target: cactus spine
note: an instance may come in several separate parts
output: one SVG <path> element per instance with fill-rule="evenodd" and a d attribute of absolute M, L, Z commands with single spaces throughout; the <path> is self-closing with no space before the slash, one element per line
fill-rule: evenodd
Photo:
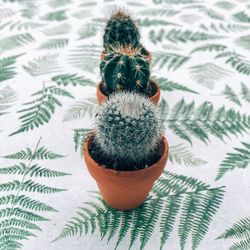
<path fill-rule="evenodd" d="M 126 45 L 130 44 L 135 47 L 138 47 L 140 44 L 139 39 L 140 41 L 140 37 L 138 29 L 135 24 L 134 22 L 129 15 L 125 13 L 121 10 L 117 10 L 111 17 L 108 21 L 106 25 L 104 34 L 103 38 L 104 48 L 107 49 L 111 46 L 119 44 Z"/>
<path fill-rule="evenodd" d="M 104 60 L 100 64 L 100 69 L 103 80 L 109 93 L 121 90 L 127 90 L 140 92 L 144 92 L 148 85 L 150 78 L 150 65 L 148 60 L 141 52 L 141 47 L 133 48 L 130 45 L 126 46 L 118 45 L 110 48 L 104 55 Z"/>
<path fill-rule="evenodd" d="M 98 114 L 96 118 L 95 139 L 96 143 L 109 160 L 110 159 L 118 165 L 136 166 L 145 167 L 146 160 L 151 157 L 153 151 L 154 153 L 160 141 L 162 130 L 162 124 L 157 106 L 151 103 L 149 99 L 137 93 L 123 91 L 111 96 L 103 105 L 99 107 Z"/>

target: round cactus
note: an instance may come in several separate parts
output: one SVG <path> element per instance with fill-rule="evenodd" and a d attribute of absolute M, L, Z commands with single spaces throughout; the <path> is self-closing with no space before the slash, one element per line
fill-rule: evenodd
<path fill-rule="evenodd" d="M 106 86 L 107 91 L 110 93 L 121 90 L 134 90 L 138 92 L 143 92 L 147 89 L 150 78 L 150 65 L 148 60 L 141 52 L 141 47 L 133 48 L 130 46 L 125 46 L 119 45 L 110 48 L 104 55 L 104 60 L 100 64 L 100 69 L 103 81 Z"/>
<path fill-rule="evenodd" d="M 111 17 L 108 21 L 105 30 L 103 38 L 104 46 L 105 49 L 108 49 L 110 45 L 116 45 L 117 43 L 121 44 L 126 45 L 130 44 L 136 47 L 140 45 L 139 41 L 140 37 L 138 29 L 133 21 L 129 15 L 125 13 L 121 10 L 117 10 Z"/>
<path fill-rule="evenodd" d="M 97 113 L 95 131 L 95 141 L 108 160 L 112 160 L 117 166 L 124 165 L 128 167 L 137 167 L 141 168 L 147 166 L 148 159 L 154 155 L 157 150 L 160 140 L 163 127 L 160 117 L 158 107 L 152 103 L 149 99 L 136 93 L 123 91 L 111 96 L 99 109 Z"/>

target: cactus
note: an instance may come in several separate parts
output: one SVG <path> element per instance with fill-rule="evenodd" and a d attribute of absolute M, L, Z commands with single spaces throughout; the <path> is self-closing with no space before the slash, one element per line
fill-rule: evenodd
<path fill-rule="evenodd" d="M 100 64 L 100 69 L 102 77 L 104 83 L 108 93 L 110 93 L 121 90 L 127 90 L 141 92 L 145 92 L 148 86 L 150 78 L 150 65 L 147 57 L 141 54 L 141 47 L 133 48 L 130 45 L 126 46 L 118 45 L 110 48 L 104 55 L 104 60 Z"/>
<path fill-rule="evenodd" d="M 109 46 L 120 44 L 126 45 L 131 44 L 131 45 L 136 47 L 140 45 L 139 39 L 140 39 L 139 31 L 134 22 L 129 15 L 125 13 L 121 10 L 117 10 L 111 17 L 108 21 L 105 30 L 103 38 L 104 48 L 108 50 Z"/>
<path fill-rule="evenodd" d="M 123 91 L 110 96 L 110 98 L 101 106 L 100 106 L 96 116 L 94 141 L 106 158 L 113 162 L 112 168 L 121 169 L 122 166 L 124 170 L 129 170 L 137 168 L 145 168 L 145 165 L 150 165 L 158 160 L 159 156 L 155 161 L 155 154 L 159 155 L 158 147 L 161 140 L 161 136 L 163 128 L 163 124 L 160 118 L 158 107 L 152 103 L 149 99 L 137 93 Z"/>

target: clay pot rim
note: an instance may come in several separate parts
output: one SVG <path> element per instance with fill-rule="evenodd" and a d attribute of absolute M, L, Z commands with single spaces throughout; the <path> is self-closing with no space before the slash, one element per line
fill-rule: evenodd
<path fill-rule="evenodd" d="M 152 84 L 156 87 L 156 91 L 155 94 L 147 98 L 152 99 L 154 99 L 155 96 L 157 96 L 159 91 L 160 91 L 160 87 L 159 85 L 155 80 L 151 79 L 150 80 L 150 84 Z M 107 96 L 102 92 L 100 87 L 103 82 L 104 84 L 104 82 L 102 79 L 98 84 L 97 86 L 99 94 L 104 98 L 108 98 L 108 96 Z"/>
<path fill-rule="evenodd" d="M 100 164 L 93 159 L 89 152 L 88 145 L 89 147 L 89 142 L 91 138 L 94 134 L 94 130 L 90 132 L 84 144 L 84 154 L 88 154 L 86 156 L 88 157 L 91 164 L 94 168 L 98 168 L 98 170 L 108 175 L 123 177 L 127 178 L 133 176 L 141 175 L 146 174 L 157 168 L 161 168 L 161 161 L 162 163 L 166 157 L 167 159 L 169 151 L 169 146 L 166 138 L 164 137 L 166 136 L 162 136 L 162 143 L 164 148 L 163 151 L 161 158 L 156 162 L 147 168 L 129 171 L 121 171 L 112 169 L 108 169 L 104 167 L 106 166 L 102 164 Z"/>

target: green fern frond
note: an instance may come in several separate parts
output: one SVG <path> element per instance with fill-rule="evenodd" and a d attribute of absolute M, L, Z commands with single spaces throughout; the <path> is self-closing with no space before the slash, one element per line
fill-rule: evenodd
<path fill-rule="evenodd" d="M 154 27 L 159 25 L 160 26 L 180 26 L 176 23 L 170 22 L 160 19 L 156 19 L 142 18 L 144 19 L 140 18 L 142 19 L 137 19 L 136 21 L 138 24 L 138 26 L 143 27 L 147 27 L 154 26 Z"/>
<path fill-rule="evenodd" d="M 218 54 L 215 58 L 215 59 L 222 58 L 227 58 L 225 62 L 226 64 L 230 64 L 232 68 L 233 68 L 239 72 L 239 73 L 247 75 L 250 75 L 250 61 L 248 61 L 245 57 L 234 52 L 229 51 L 225 51 L 225 52 Z"/>
<path fill-rule="evenodd" d="M 9 205 L 14 203 L 17 206 L 35 211 L 44 211 L 57 212 L 57 210 L 50 206 L 44 203 L 33 199 L 28 197 L 25 195 L 16 196 L 12 194 L 6 196 L 0 197 L 0 205 Z"/>
<path fill-rule="evenodd" d="M 194 42 L 212 40 L 226 38 L 223 36 L 201 32 L 194 32 L 190 30 L 186 30 L 176 29 L 175 28 L 168 31 L 167 31 L 163 29 L 159 30 L 160 31 L 151 30 L 149 34 L 149 37 L 152 42 L 156 44 L 159 42 L 163 42 L 165 39 L 173 43 L 183 43 Z"/>
<path fill-rule="evenodd" d="M 177 135 L 183 139 L 186 140 L 192 144 L 192 136 L 206 143 L 209 139 L 209 133 L 217 137 L 222 140 L 226 137 L 230 137 L 230 135 L 237 135 L 247 131 L 247 129 L 250 129 L 250 117 L 245 114 L 242 114 L 232 109 L 225 110 L 225 107 L 222 107 L 215 110 L 211 102 L 205 102 L 197 108 L 195 108 L 194 102 L 188 104 L 182 99 L 173 107 L 169 116 L 167 120 L 168 127 Z"/>
<path fill-rule="evenodd" d="M 215 64 L 211 63 L 204 63 L 206 64 L 201 64 L 190 67 L 190 74 L 193 81 L 196 82 L 196 83 L 208 88 L 213 89 L 216 82 L 227 77 L 231 75 L 231 72 Z"/>
<path fill-rule="evenodd" d="M 226 10 L 230 10 L 235 7 L 235 4 L 227 1 L 221 1 L 214 4 L 218 7 Z"/>
<path fill-rule="evenodd" d="M 4 87 L 5 88 L 0 89 L 0 116 L 6 113 L 5 110 L 6 110 L 11 107 L 13 103 L 16 99 L 16 95 L 14 90 L 8 86 Z"/>
<path fill-rule="evenodd" d="M 169 156 L 169 160 L 173 163 L 175 162 L 180 165 L 183 165 L 191 167 L 195 167 L 203 165 L 207 163 L 207 162 L 199 158 L 195 157 L 189 147 L 187 147 L 182 144 L 177 144 L 179 145 L 174 145 L 170 147 Z"/>
<path fill-rule="evenodd" d="M 68 44 L 68 39 L 66 38 L 60 38 L 56 39 L 51 39 L 43 43 L 39 48 L 40 49 L 60 49 L 65 48 Z"/>
<path fill-rule="evenodd" d="M 28 180 L 24 182 L 23 183 L 17 180 L 16 180 L 9 182 L 0 184 L 0 191 L 10 191 L 17 190 L 29 192 L 34 192 L 47 194 L 48 193 L 54 193 L 64 191 L 66 191 L 66 189 L 60 189 L 43 185 L 39 183 L 37 183 L 32 180 Z"/>
<path fill-rule="evenodd" d="M 192 54 L 196 52 L 207 52 L 205 51 L 212 52 L 214 51 L 219 52 L 224 51 L 227 47 L 227 46 L 220 44 L 207 44 L 200 46 L 193 49 L 190 53 L 191 54 Z"/>
<path fill-rule="evenodd" d="M 171 70 L 175 71 L 176 70 L 189 60 L 189 57 L 178 54 L 172 53 L 161 52 L 163 51 L 159 52 L 155 52 L 153 55 L 154 59 L 152 65 L 154 67 L 158 67 L 158 69 L 161 69 L 166 66 L 167 70 Z"/>
<path fill-rule="evenodd" d="M 162 122 L 166 121 L 167 115 L 168 115 L 169 107 L 167 103 L 164 98 L 162 98 L 158 106 L 159 107 L 160 115 Z"/>
<path fill-rule="evenodd" d="M 227 239 L 232 238 L 240 240 L 232 245 L 230 248 L 230 250 L 245 250 L 249 249 L 250 245 L 250 217 L 247 217 L 240 220 L 234 224 L 233 225 L 232 227 L 228 229 L 220 236 L 216 239 Z"/>
<path fill-rule="evenodd" d="M 21 125 L 19 129 L 11 134 L 10 136 L 23 132 L 28 132 L 26 131 L 32 130 L 41 126 L 49 122 L 55 112 L 56 108 L 62 106 L 61 102 L 59 101 L 58 96 L 63 97 L 67 97 L 74 98 L 69 92 L 59 87 L 53 86 L 49 86 L 31 95 L 34 96 L 39 96 L 31 102 L 29 102 L 22 104 L 28 108 L 26 108 L 18 111 L 18 113 L 24 113 L 19 118 L 21 121 Z"/>
<path fill-rule="evenodd" d="M 90 23 L 84 24 L 77 32 L 79 36 L 79 39 L 84 39 L 92 37 L 96 35 L 100 27 L 100 24 L 97 22 L 92 22 Z"/>
<path fill-rule="evenodd" d="M 166 9 L 160 8 L 152 8 L 148 9 L 145 9 L 137 13 L 138 15 L 147 16 L 151 16 L 155 17 L 157 16 L 162 17 L 173 16 L 179 13 L 179 11 Z"/>
<path fill-rule="evenodd" d="M 37 160 L 50 160 L 65 157 L 64 155 L 61 155 L 53 152 L 44 147 L 39 147 L 34 154 L 30 148 L 26 148 L 25 150 L 21 150 L 15 153 L 3 156 L 5 158 L 15 160 L 32 160 L 30 159 Z"/>
<path fill-rule="evenodd" d="M 62 21 L 67 19 L 66 10 L 60 10 L 58 11 L 50 12 L 45 15 L 42 17 L 41 18 L 42 20 L 51 21 Z"/>
<path fill-rule="evenodd" d="M 220 167 L 219 169 L 215 180 L 218 180 L 224 176 L 227 172 L 232 170 L 236 168 L 240 168 L 243 169 L 247 167 L 250 163 L 250 144 L 242 142 L 244 148 L 235 148 L 233 149 L 237 152 L 233 153 L 228 153 L 227 156 L 220 165 Z"/>
<path fill-rule="evenodd" d="M 80 76 L 77 74 L 60 74 L 62 75 L 58 75 L 51 78 L 51 80 L 55 82 L 59 85 L 67 86 L 71 84 L 71 85 L 76 86 L 80 85 L 81 86 L 96 86 L 96 83 L 89 79 L 84 77 L 85 76 Z"/>
<path fill-rule="evenodd" d="M 56 71 L 60 71 L 61 69 L 57 61 L 58 54 L 47 54 L 47 55 L 36 57 L 38 58 L 33 59 L 33 61 L 29 61 L 27 66 L 23 65 L 24 70 L 32 76 L 39 76 L 44 74 L 48 74 L 52 73 Z"/>
<path fill-rule="evenodd" d="M 242 98 L 248 102 L 250 102 L 250 90 L 242 81 L 241 84 L 241 92 Z"/>
<path fill-rule="evenodd" d="M 2 236 L 12 234 L 10 235 L 23 236 L 25 237 L 36 236 L 33 234 L 29 231 L 22 229 L 21 229 L 14 227 L 9 227 L 6 229 L 0 229 L 0 237 Z"/>
<path fill-rule="evenodd" d="M 212 220 L 212 215 L 216 213 L 222 201 L 224 191 L 220 189 L 212 189 L 214 190 L 209 190 L 203 195 L 202 200 L 197 206 L 197 215 L 193 222 L 194 226 L 193 230 L 192 231 L 192 249 L 197 249 L 197 248 L 200 244 L 208 230 L 210 224 Z"/>
<path fill-rule="evenodd" d="M 172 81 L 166 78 L 160 77 L 158 77 L 152 76 L 152 80 L 153 78 L 160 86 L 161 90 L 166 91 L 172 91 L 179 90 L 196 94 L 198 94 L 198 92 L 194 91 L 191 89 L 185 86 L 178 83 Z"/>
<path fill-rule="evenodd" d="M 13 226 L 22 228 L 35 230 L 42 231 L 40 227 L 33 223 L 29 222 L 28 221 L 15 218 L 10 219 L 2 220 L 0 223 L 0 229 L 3 228 L 7 228 L 9 226 Z"/>
<path fill-rule="evenodd" d="M 8 50 L 9 50 L 13 49 L 18 48 L 27 44 L 35 41 L 34 37 L 31 34 L 27 33 L 21 33 L 23 34 L 18 34 L 7 37 L 4 38 L 0 40 L 0 54 Z"/>
<path fill-rule="evenodd" d="M 13 165 L 8 167 L 2 168 L 0 168 L 0 174 L 11 175 L 11 174 L 20 175 L 24 175 L 32 177 L 40 177 L 51 178 L 65 176 L 70 174 L 64 172 L 53 170 L 46 168 L 44 168 L 36 164 L 29 167 L 25 164 L 21 162 L 19 165 Z"/>
<path fill-rule="evenodd" d="M 96 98 L 89 98 L 85 101 L 81 101 L 74 104 L 67 110 L 64 116 L 63 121 L 69 121 L 73 120 L 80 119 L 84 118 L 86 115 L 87 113 L 91 118 L 94 116 L 96 107 L 97 107 L 97 102 Z"/>
<path fill-rule="evenodd" d="M 69 63 L 73 66 L 79 68 L 84 71 L 88 71 L 94 73 L 94 69 L 98 68 L 99 60 L 102 49 L 100 46 L 92 45 L 82 45 L 73 50 L 70 54 L 68 58 Z"/>
<path fill-rule="evenodd" d="M 7 57 L 0 59 L 0 82 L 6 80 L 13 78 L 17 73 L 13 70 L 15 69 L 14 65 L 16 61 L 16 59 L 22 55 L 23 54 L 20 54 L 18 55 Z"/>
<path fill-rule="evenodd" d="M 201 24 L 199 27 L 204 30 L 208 32 L 212 30 L 214 32 L 219 33 L 224 32 L 228 33 L 233 32 L 240 32 L 245 31 L 250 29 L 250 27 L 236 24 L 232 24 L 228 23 L 227 24 L 221 23 L 216 24 L 214 23 L 209 24 L 211 25 Z"/>
<path fill-rule="evenodd" d="M 13 216 L 18 218 L 25 219 L 27 221 L 50 221 L 50 220 L 39 215 L 35 213 L 25 210 L 24 210 L 20 208 L 12 208 L 14 209 L 9 208 L 5 208 L 5 209 L 0 210 L 0 218 L 8 218 L 9 216 Z"/>
<path fill-rule="evenodd" d="M 246 23 L 250 23 L 250 16 L 249 16 L 244 12 L 246 11 L 241 11 L 239 12 L 234 14 L 233 17 L 234 19 L 240 22 Z"/>
<path fill-rule="evenodd" d="M 167 241 L 168 240 L 173 229 L 177 214 L 178 214 L 180 207 L 182 199 L 180 196 L 169 196 L 171 197 L 167 198 L 165 203 L 164 206 L 160 224 L 160 228 L 161 240 L 160 250 L 162 250 Z"/>
<path fill-rule="evenodd" d="M 248 50 L 249 52 L 250 48 L 250 35 L 245 35 L 247 36 L 243 36 L 238 38 L 234 41 L 236 45 L 237 45 L 243 48 L 244 49 Z"/>
<path fill-rule="evenodd" d="M 226 84 L 224 91 L 221 93 L 225 95 L 225 98 L 235 103 L 240 106 L 241 106 L 241 104 L 240 100 L 236 94 L 232 89 L 232 88 L 227 85 Z"/>
<path fill-rule="evenodd" d="M 19 30 L 17 31 L 26 30 L 38 28 L 44 26 L 44 24 L 42 23 L 31 21 L 24 21 L 26 22 L 20 21 L 19 21 L 12 23 L 9 27 L 10 30 Z"/>
<path fill-rule="evenodd" d="M 46 36 L 50 36 L 61 35 L 69 33 L 72 29 L 72 26 L 70 24 L 66 23 L 61 23 L 63 24 L 56 25 L 56 26 L 45 29 L 42 31 Z"/>
<path fill-rule="evenodd" d="M 83 149 L 84 143 L 88 135 L 92 130 L 93 129 L 87 128 L 82 128 L 78 129 L 74 129 L 74 133 L 73 138 L 75 145 L 75 151 L 76 153 L 79 147 L 80 149 L 81 156 L 83 156 Z"/>
<path fill-rule="evenodd" d="M 190 234 L 195 231 L 193 240 L 199 244 L 205 235 L 208 228 L 222 200 L 223 193 L 222 188 L 210 188 L 210 186 L 192 177 L 180 176 L 166 172 L 161 178 L 168 180 L 164 184 L 158 185 L 158 181 L 154 188 L 155 191 L 149 197 L 142 206 L 130 211 L 122 212 L 109 207 L 102 199 L 99 195 L 94 197 L 95 202 L 84 202 L 85 206 L 81 207 L 73 218 L 66 225 L 58 237 L 54 241 L 71 236 L 93 234 L 98 230 L 101 238 L 108 237 L 108 242 L 112 239 L 116 238 L 116 243 L 115 250 L 119 246 L 124 237 L 130 235 L 129 250 L 137 239 L 140 243 L 140 249 L 144 249 L 154 232 L 157 228 L 157 224 L 160 223 L 160 234 L 161 248 L 162 250 L 169 237 L 175 224 L 178 220 L 179 226 L 179 233 Z M 204 227 L 192 222 L 196 220 L 197 222 L 201 219 L 204 219 Z M 180 235 L 181 244 L 185 247 L 188 234 L 185 236 L 185 242 Z M 168 191 L 171 184 L 171 192 L 161 192 L 160 188 Z M 181 213 L 181 218 L 179 223 L 178 218 L 178 213 Z M 196 232 L 201 229 L 198 236 Z M 184 231 L 187 228 L 189 232 Z"/>

